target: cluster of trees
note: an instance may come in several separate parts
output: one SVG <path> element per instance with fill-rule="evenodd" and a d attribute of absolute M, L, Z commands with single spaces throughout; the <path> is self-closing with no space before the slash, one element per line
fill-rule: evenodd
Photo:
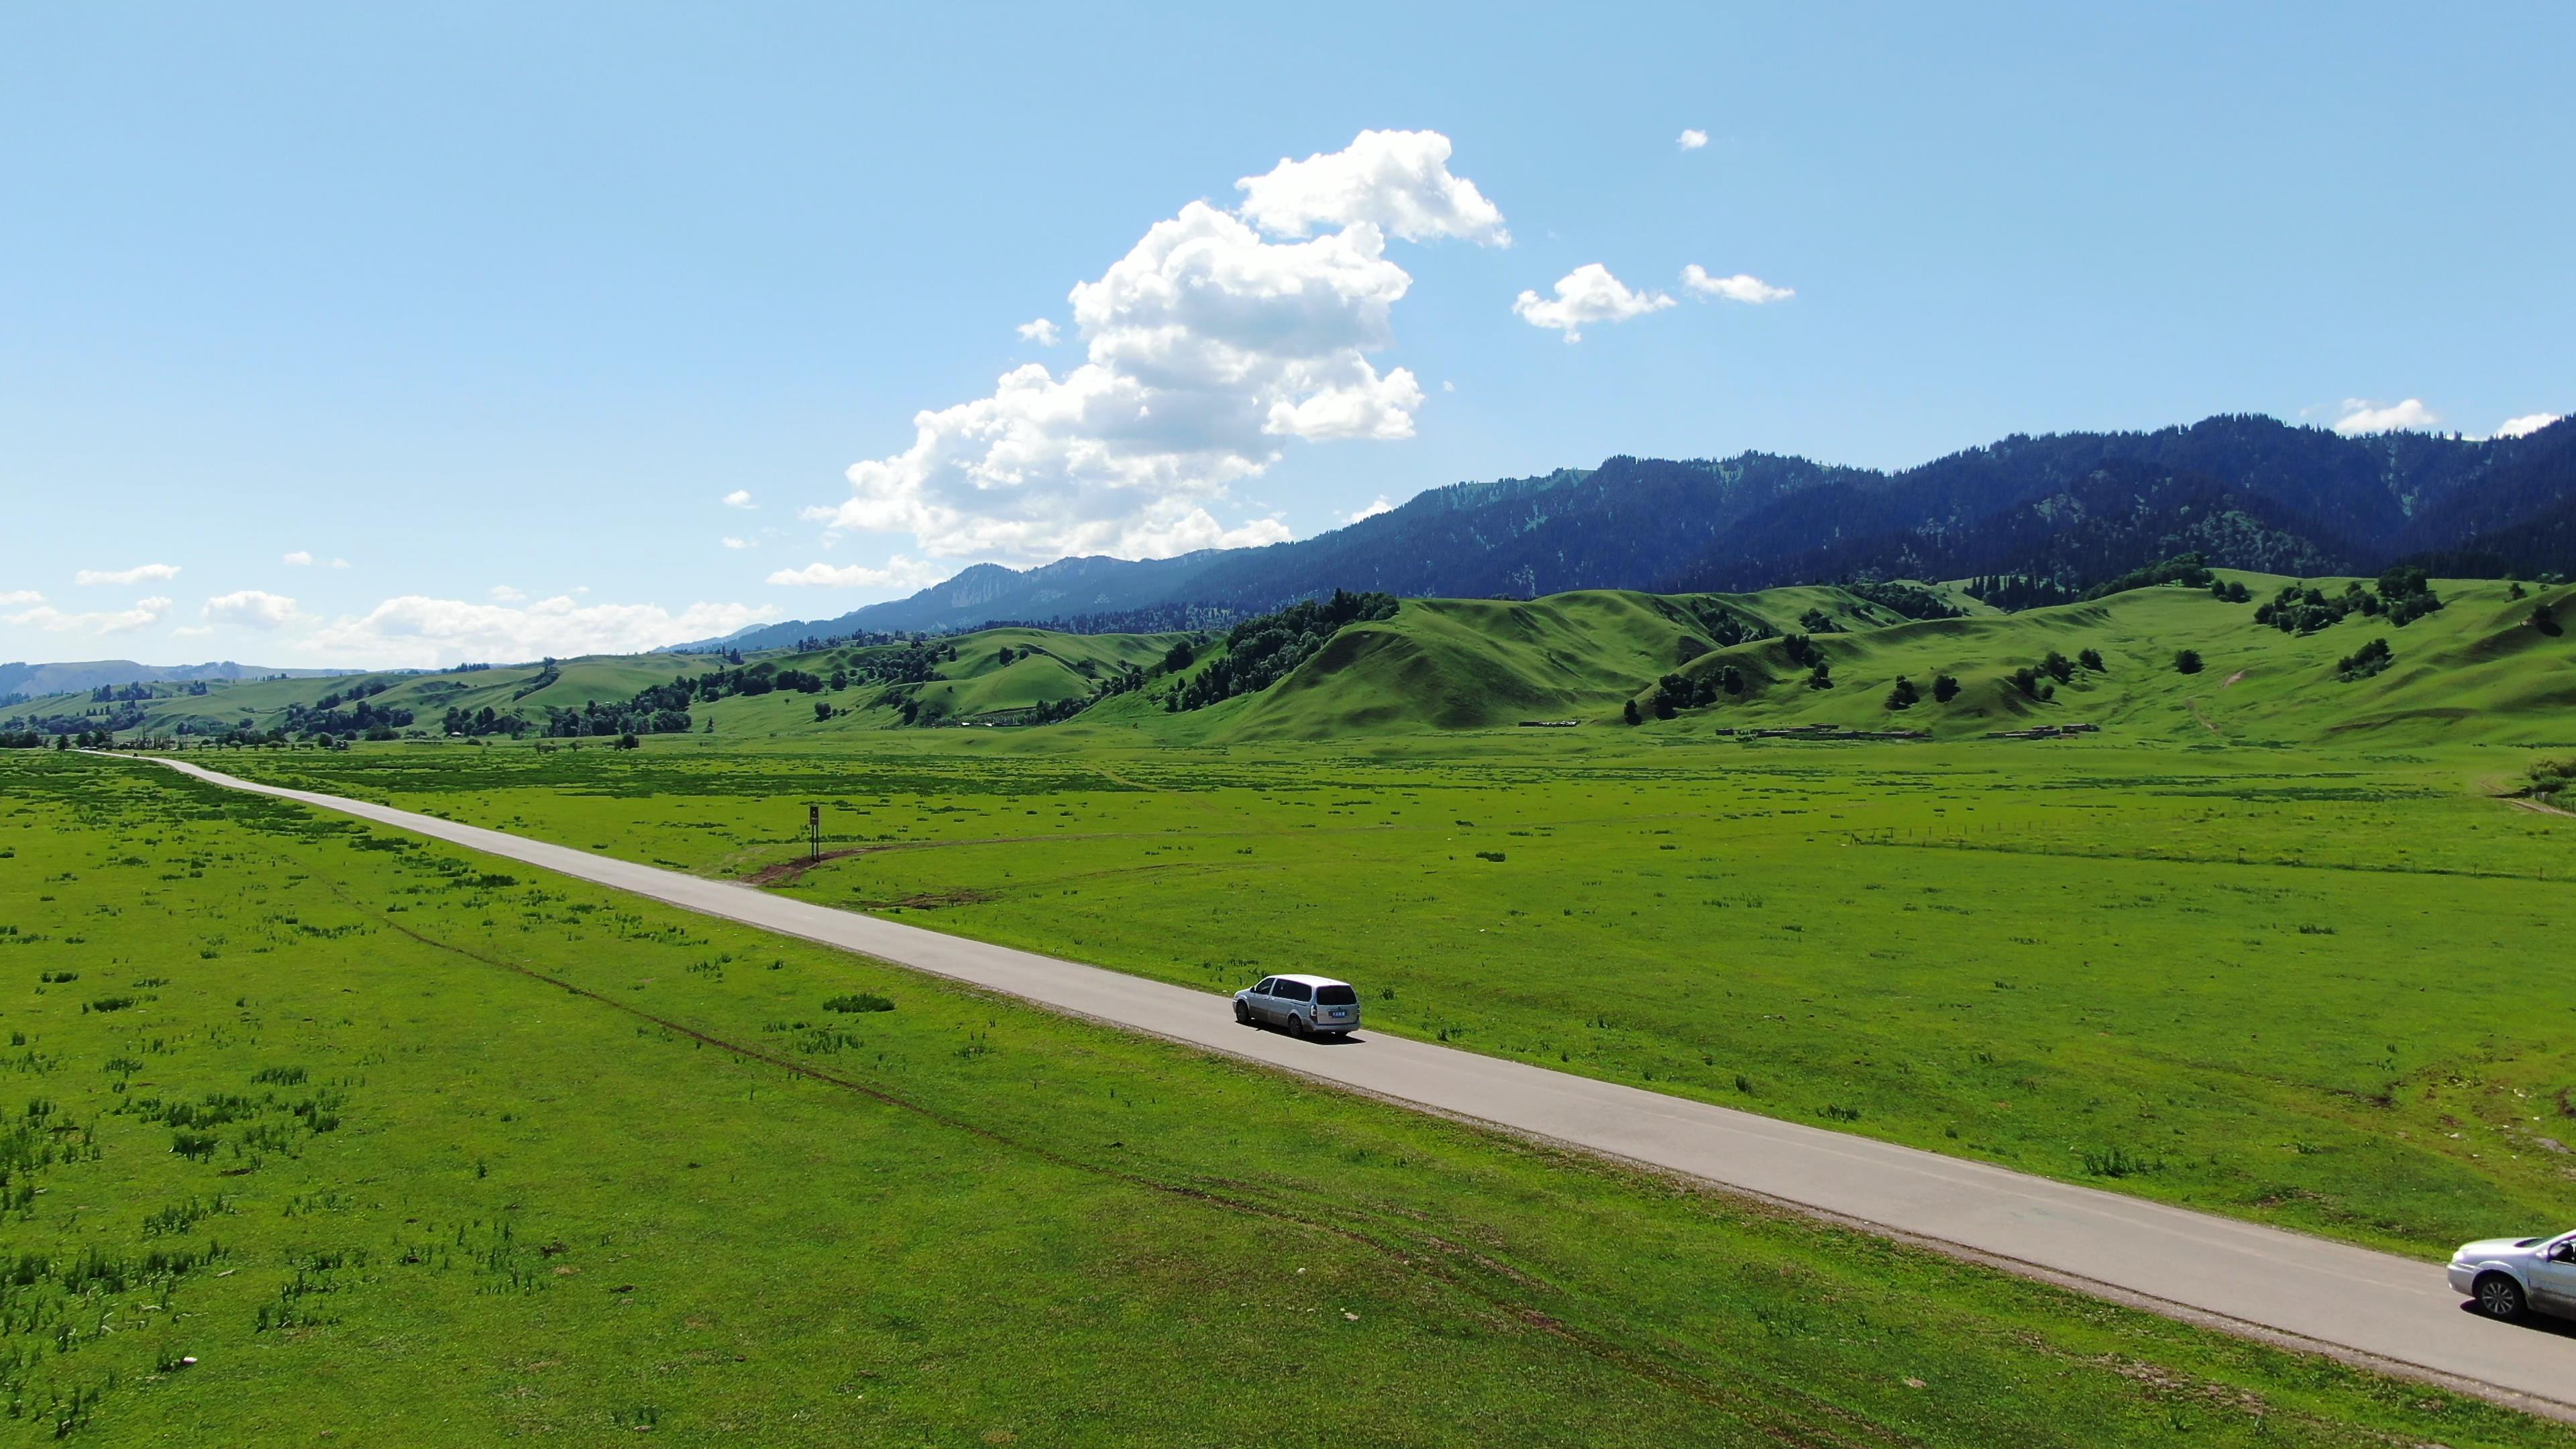
<path fill-rule="evenodd" d="M 532 723 L 516 712 L 504 714 L 487 705 L 473 711 L 452 707 L 446 711 L 442 723 L 443 733 L 455 736 L 476 737 L 500 734 L 516 739 L 534 727 Z"/>
<path fill-rule="evenodd" d="M 1663 675 L 1651 702 L 1652 711 L 1658 719 L 1673 719 L 1680 709 L 1704 707 L 1716 703 L 1721 695 L 1739 697 L 1745 692 L 1747 681 L 1741 670 L 1733 664 L 1725 664 L 1694 679 L 1677 673 Z M 1631 724 L 1641 723 L 1641 716 L 1632 698 L 1626 705 L 1626 721 Z"/>
<path fill-rule="evenodd" d="M 2078 596 L 2080 600 L 2090 600 L 2136 589 L 2178 583 L 2193 588 L 2207 588 L 2216 580 L 2199 552 L 2189 552 L 2123 573 L 2085 590 Z"/>
<path fill-rule="evenodd" d="M 90 698 L 93 703 L 108 703 L 150 700 L 157 697 L 150 686 L 137 682 L 121 686 L 99 685 L 91 691 Z"/>
<path fill-rule="evenodd" d="M 2356 613 L 2366 617 L 2383 617 L 2398 627 L 2444 607 L 2421 568 L 2402 566 L 2386 570 L 2376 582 L 2375 590 L 2365 590 L 2359 582 L 2348 583 L 2341 593 L 2330 596 L 2319 589 L 2295 584 L 2285 585 L 2272 600 L 2256 608 L 2255 623 L 2302 635 L 2325 629 Z"/>
<path fill-rule="evenodd" d="M 1380 592 L 1354 593 L 1337 589 L 1329 599 L 1304 601 L 1269 615 L 1243 621 L 1227 633 L 1227 654 L 1185 682 L 1168 697 L 1167 710 L 1175 712 L 1202 708 L 1232 697 L 1265 689 L 1308 659 L 1345 625 L 1394 617 L 1400 605 L 1393 595 Z"/>
<path fill-rule="evenodd" d="M 1984 603 L 2011 612 L 2075 602 L 2077 592 L 2052 578 L 2021 574 L 1995 574 L 1970 578 L 1964 586 L 1964 592 Z"/>
<path fill-rule="evenodd" d="M 2246 603 L 2252 600 L 2251 591 L 2240 581 L 2230 581 L 2213 578 L 2208 587 L 2213 597 L 2222 602 L 2235 603 Z"/>
<path fill-rule="evenodd" d="M 1245 618 L 1248 611 L 1237 607 L 1200 603 L 1176 603 L 1112 611 L 1074 614 L 1044 619 L 987 620 L 979 628 L 1017 627 L 1040 628 L 1077 635 L 1183 633 L 1208 632 L 1229 627 Z"/>
<path fill-rule="evenodd" d="M 1820 608 L 1811 608 L 1801 616 L 1800 626 L 1811 634 L 1823 634 L 1845 632 L 1842 627 L 1835 619 Z"/>
<path fill-rule="evenodd" d="M 2087 647 L 2071 660 L 2060 651 L 2050 650 L 2038 666 L 2021 666 L 2008 677 L 2013 686 L 2026 697 L 2040 700 L 2053 699 L 2056 685 L 2071 682 L 2078 672 L 2104 673 L 2108 670 L 2098 650 Z"/>
<path fill-rule="evenodd" d="M 2394 656 L 2386 638 L 2374 638 L 2353 654 L 2343 657 L 2338 663 L 2338 678 L 2344 682 L 2354 682 L 2374 676 L 2384 671 L 2394 663 Z"/>
<path fill-rule="evenodd" d="M 649 733 L 683 733 L 691 730 L 691 717 L 686 710 L 657 707 L 638 699 L 620 703 L 592 700 L 577 709 L 548 707 L 541 734 L 549 738 L 626 737 Z M 621 748 L 635 747 L 621 741 Z"/>
<path fill-rule="evenodd" d="M 1782 652 L 1790 664 L 1810 671 L 1805 683 L 1810 690 L 1834 688 L 1829 659 L 1807 634 L 1788 634 L 1782 638 Z"/>
<path fill-rule="evenodd" d="M 1886 708 L 1893 710 L 1908 709 L 1921 701 L 1921 690 L 1907 676 L 1898 675 L 1885 702 Z M 1933 684 L 1932 695 L 1936 702 L 1945 704 L 1956 698 L 1961 689 L 1960 681 L 1948 672 L 1937 673 Z"/>
<path fill-rule="evenodd" d="M 1964 612 L 1934 591 L 1912 584 L 1897 582 L 1857 582 L 1844 585 L 1848 592 L 1910 619 L 1923 620 L 1963 617 Z"/>
<path fill-rule="evenodd" d="M 280 727 L 290 735 L 306 738 L 356 736 L 374 740 L 395 739 L 397 731 L 414 723 L 414 711 L 400 706 L 376 706 L 362 696 L 382 693 L 383 685 L 362 691 L 352 709 L 340 709 L 344 696 L 332 693 L 311 705 L 289 703 Z"/>

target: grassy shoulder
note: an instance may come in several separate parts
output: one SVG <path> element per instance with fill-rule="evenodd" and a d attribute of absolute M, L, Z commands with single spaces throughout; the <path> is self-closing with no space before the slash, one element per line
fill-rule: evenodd
<path fill-rule="evenodd" d="M 438 749 L 227 757 L 247 770 L 708 874 L 741 877 L 801 855 L 805 804 L 821 803 L 837 858 L 780 886 L 809 898 L 1212 989 L 1305 968 L 1361 982 L 1376 1027 L 2432 1257 L 2467 1238 L 2553 1227 L 2576 1175 L 2576 1023 L 2550 994 L 2569 898 L 2566 821 L 2484 799 L 2474 782 L 2522 770 L 2526 753 L 2484 747 L 2412 754 L 2010 742 L 1860 748 L 1524 731 L 1354 745 L 1126 749 L 937 733 L 860 749 L 759 751 L 675 741 L 631 753 Z"/>
<path fill-rule="evenodd" d="M 0 1025 L 12 1034 L 6 1309 L 0 1323 L 12 1435 L 116 1443 L 269 1441 L 330 1431 L 343 1442 L 484 1443 L 507 1434 L 654 1431 L 696 1441 L 1721 1443 L 2572 1442 L 2564 1427 L 2220 1337 L 1598 1165 L 1316 1090 L 1237 1064 L 1113 1034 L 814 949 L 114 761 L 0 756 Z"/>

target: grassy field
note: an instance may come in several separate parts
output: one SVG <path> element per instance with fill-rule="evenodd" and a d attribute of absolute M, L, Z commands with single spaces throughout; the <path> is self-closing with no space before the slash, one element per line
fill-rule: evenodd
<path fill-rule="evenodd" d="M 224 757 L 229 766 L 715 876 L 740 877 L 800 856 L 806 803 L 822 803 L 834 859 L 777 887 L 814 899 L 1220 991 L 1290 967 L 1361 982 L 1377 1027 L 2430 1257 L 2469 1237 L 2555 1227 L 2576 1181 L 2576 1015 L 2557 981 L 2576 899 L 2575 823 L 2489 797 L 2530 755 L 2505 746 L 2374 752 L 2082 740 L 1859 746 L 1735 740 L 1652 730 L 1495 732 L 1322 746 L 1115 747 L 1110 736 L 1051 732 L 870 734 L 867 747 L 756 749 L 675 738 L 632 753 L 420 746 Z"/>
<path fill-rule="evenodd" d="M 12 752 L 0 763 L 0 1027 L 9 1031 L 0 1433 L 24 1442 L 478 1444 L 525 1435 L 629 1443 L 637 1430 L 686 1443 L 2109 1444 L 2569 1444 L 2567 1428 L 2246 1344 L 966 992 L 280 804 L 198 786 L 141 764 Z"/>

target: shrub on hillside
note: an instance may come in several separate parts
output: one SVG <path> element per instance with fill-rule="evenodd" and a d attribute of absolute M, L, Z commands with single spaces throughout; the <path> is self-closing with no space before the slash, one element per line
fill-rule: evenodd
<path fill-rule="evenodd" d="M 2173 663 L 2177 672 L 2187 675 L 2199 674 L 2204 667 L 2202 657 L 2196 649 L 2184 648 L 2175 653 Z"/>
<path fill-rule="evenodd" d="M 1886 708 L 1893 710 L 1909 709 L 1920 700 L 1920 692 L 1908 677 L 1899 675 L 1885 701 Z"/>
<path fill-rule="evenodd" d="M 2345 682 L 2352 682 L 2371 677 L 2384 671 L 2394 663 L 2394 657 L 2385 637 L 2373 639 L 2354 654 L 2342 658 L 2338 663 L 2338 678 Z"/>
<path fill-rule="evenodd" d="M 1936 674 L 1933 689 L 1934 698 L 1938 702 L 1946 704 L 1952 700 L 1959 694 L 1961 687 L 1960 683 L 1956 677 L 1947 673 Z"/>

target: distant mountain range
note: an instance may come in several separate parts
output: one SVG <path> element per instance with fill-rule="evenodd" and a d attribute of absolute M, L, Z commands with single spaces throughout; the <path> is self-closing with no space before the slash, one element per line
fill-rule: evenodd
<path fill-rule="evenodd" d="M 2404 431 L 2356 438 L 2249 414 L 2146 432 L 2016 436 L 1893 473 L 1753 452 L 1718 461 L 1613 457 L 1596 468 L 1433 489 L 1388 512 L 1304 541 L 1143 561 L 1084 556 L 1021 571 L 980 564 L 914 595 L 828 619 L 756 627 L 715 643 L 750 649 L 860 631 L 951 631 L 995 620 L 1050 621 L 1193 605 L 1256 612 L 1339 587 L 1411 596 L 1530 597 L 1575 589 L 1744 590 L 1792 583 L 2026 573 L 2081 587 L 2180 552 L 2198 550 L 2214 565 L 2296 574 L 2371 572 L 2407 560 L 2460 576 L 2576 571 L 2576 418 L 2518 439 L 2476 440 Z"/>
<path fill-rule="evenodd" d="M 153 666 L 126 660 L 0 664 L 0 697 L 40 698 L 62 693 L 91 691 L 101 686 L 118 687 L 133 683 L 255 679 L 283 676 L 298 678 L 339 676 L 360 671 L 340 669 L 282 669 L 245 666 L 229 661 L 189 665 Z"/>

